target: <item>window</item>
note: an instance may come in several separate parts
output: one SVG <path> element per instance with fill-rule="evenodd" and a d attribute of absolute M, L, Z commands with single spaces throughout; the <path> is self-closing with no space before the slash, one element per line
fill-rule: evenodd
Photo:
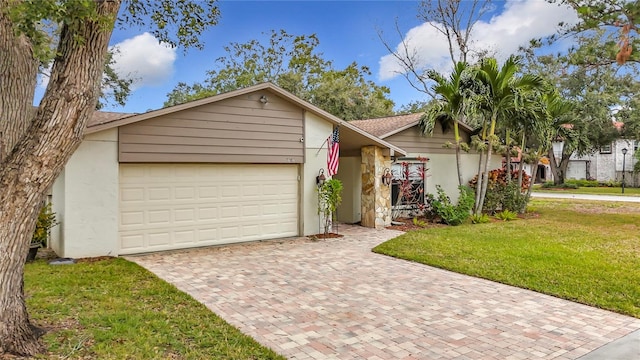
<path fill-rule="evenodd" d="M 426 167 L 426 163 L 418 162 L 401 162 L 392 164 L 392 171 L 393 177 L 391 190 L 392 200 L 392 208 L 395 214 L 394 219 L 401 215 L 398 213 L 404 210 L 409 212 L 419 210 L 425 202 L 424 192 L 425 188 Z M 409 216 L 406 212 L 403 216 Z"/>
<path fill-rule="evenodd" d="M 609 154 L 612 152 L 611 148 L 611 144 L 607 144 L 609 145 L 604 145 L 600 147 L 600 153 L 603 154 Z"/>

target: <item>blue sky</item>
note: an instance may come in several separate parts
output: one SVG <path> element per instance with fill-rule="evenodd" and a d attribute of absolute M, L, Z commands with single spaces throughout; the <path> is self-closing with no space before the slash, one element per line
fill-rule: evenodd
<path fill-rule="evenodd" d="M 415 1 L 220 1 L 220 23 L 203 34 L 204 50 L 189 49 L 186 53 L 181 49 L 171 49 L 158 43 L 145 29 L 115 30 L 110 43 L 120 48 L 117 69 L 122 75 L 130 75 L 137 79 L 134 90 L 125 107 L 109 106 L 106 111 L 141 112 L 162 107 L 168 93 L 180 82 L 192 83 L 204 80 L 207 70 L 214 68 L 216 58 L 224 55 L 223 47 L 231 42 L 243 43 L 253 39 L 267 39 L 263 33 L 281 29 L 295 35 L 317 34 L 320 42 L 319 51 L 338 68 L 343 68 L 354 61 L 371 69 L 372 73 L 370 79 L 391 89 L 390 97 L 395 101 L 397 107 L 410 101 L 425 99 L 425 95 L 411 88 L 405 79 L 397 74 L 399 69 L 378 37 L 377 30 L 382 30 L 385 40 L 395 48 L 402 39 L 395 29 L 396 19 L 403 37 L 420 56 L 420 65 L 425 68 L 434 68 L 445 73 L 450 66 L 445 40 L 428 24 L 422 23 L 416 16 L 419 2 Z M 498 58 L 505 58 L 532 37 L 546 36 L 555 32 L 555 25 L 561 20 L 576 18 L 572 11 L 540 0 L 508 0 L 494 2 L 495 8 L 477 24 L 475 45 L 493 50 Z"/>

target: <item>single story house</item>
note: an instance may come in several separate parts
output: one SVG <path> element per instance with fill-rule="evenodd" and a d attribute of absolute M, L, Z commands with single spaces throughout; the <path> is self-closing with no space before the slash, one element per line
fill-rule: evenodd
<path fill-rule="evenodd" d="M 440 185 L 447 194 L 455 201 L 458 196 L 458 182 L 455 152 L 455 140 L 453 131 L 444 131 L 440 123 L 436 122 L 432 136 L 424 136 L 420 130 L 419 123 L 422 113 L 411 114 L 371 119 L 351 121 L 351 124 L 387 142 L 407 151 L 406 156 L 396 156 L 393 161 L 392 172 L 394 178 L 401 176 L 401 163 L 420 164 L 423 158 L 427 158 L 424 191 L 428 193 L 436 193 L 436 185 Z M 461 161 L 462 179 L 466 185 L 478 172 L 479 154 L 473 150 L 468 153 L 461 151 Z M 461 141 L 469 143 L 473 129 L 462 122 L 459 126 Z M 491 159 L 489 169 L 501 168 L 501 155 L 493 155 Z"/>
<path fill-rule="evenodd" d="M 338 126 L 340 134 L 340 167 L 337 175 L 344 183 L 343 203 L 339 211 L 352 222 L 360 222 L 363 226 L 380 228 L 390 224 L 391 209 L 390 189 L 380 181 L 385 170 L 391 166 L 391 158 L 408 156 L 405 150 L 340 119 L 270 83 L 266 83 L 171 107 L 139 114 L 97 113 L 88 125 L 84 141 L 73 155 L 52 188 L 52 204 L 61 224 L 52 230 L 51 247 L 61 257 L 113 256 L 315 234 L 321 233 L 315 177 L 327 166 L 327 139 Z M 447 164 L 446 172 L 454 170 L 453 164 Z"/>

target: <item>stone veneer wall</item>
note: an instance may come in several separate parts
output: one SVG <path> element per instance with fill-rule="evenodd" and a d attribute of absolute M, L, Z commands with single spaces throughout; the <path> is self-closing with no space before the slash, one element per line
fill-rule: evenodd
<path fill-rule="evenodd" d="M 389 156 L 384 156 L 382 148 L 374 146 L 364 146 L 361 151 L 362 158 L 361 163 L 362 184 L 361 211 L 362 216 L 361 225 L 367 227 L 381 229 L 391 224 L 391 188 L 382 184 L 381 179 L 385 169 L 390 167 L 391 161 Z"/>

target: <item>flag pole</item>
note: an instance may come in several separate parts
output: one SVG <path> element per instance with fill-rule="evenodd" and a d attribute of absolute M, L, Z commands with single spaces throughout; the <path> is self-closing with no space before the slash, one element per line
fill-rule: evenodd
<path fill-rule="evenodd" d="M 327 137 L 320 147 L 316 153 L 317 156 L 322 149 L 323 149 L 325 144 L 327 144 L 328 140 L 333 136 L 333 131 L 332 129 L 332 134 Z M 337 125 L 338 130 L 340 127 L 340 125 Z"/>
<path fill-rule="evenodd" d="M 325 140 L 319 148 L 317 152 L 316 151 L 316 155 L 318 155 L 320 151 L 324 148 L 325 144 L 327 144 L 328 141 L 330 137 L 329 137 L 326 139 Z"/>

